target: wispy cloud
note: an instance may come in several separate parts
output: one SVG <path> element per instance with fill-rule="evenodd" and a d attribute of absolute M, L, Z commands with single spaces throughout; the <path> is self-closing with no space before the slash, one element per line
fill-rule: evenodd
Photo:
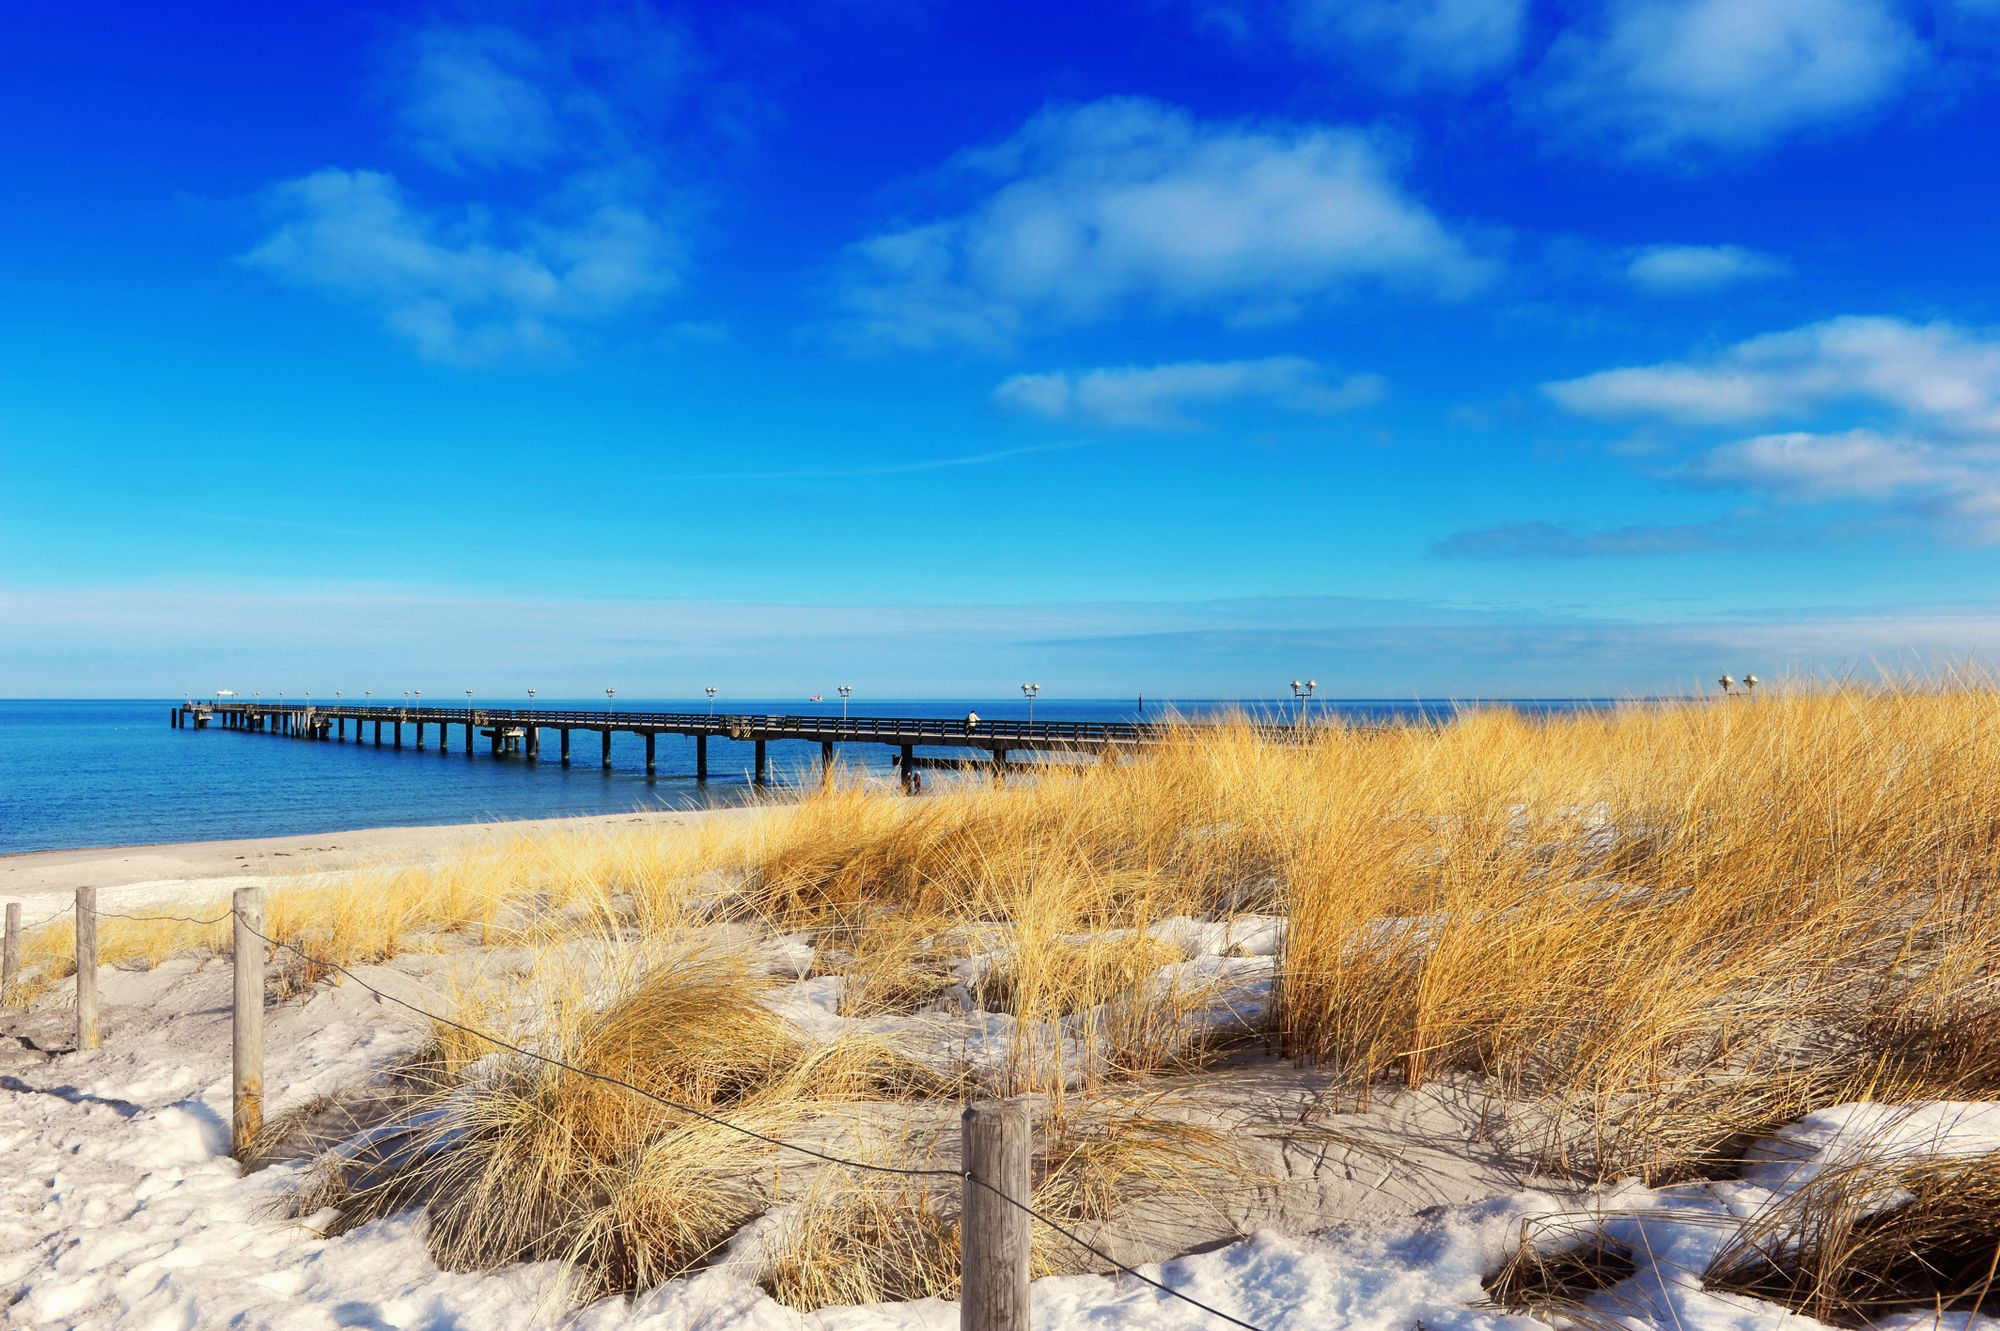
<path fill-rule="evenodd" d="M 1926 59 L 1925 49 L 1898 6 L 1875 0 L 1614 0 L 1595 23 L 1569 30 L 1556 40 L 1533 86 L 1531 99 L 1559 129 L 1602 136 L 1636 156 L 1688 164 L 1687 152 L 1739 153 L 1759 149 L 1805 129 L 1854 118 L 1889 101 Z"/>
<path fill-rule="evenodd" d="M 1113 429 L 1183 430 L 1199 426 L 1190 409 L 1249 401 L 1299 413 L 1334 414 L 1376 402 L 1387 392 L 1382 377 L 1364 373 L 1332 379 L 1320 365 L 1303 357 L 1286 356 L 1252 360 L 1178 363 L 1022 374 L 1005 379 L 994 391 L 994 401 L 1003 407 L 1053 420 Z"/>
<path fill-rule="evenodd" d="M 757 603 L 656 599 L 526 599 L 353 586 L 187 587 L 149 584 L 36 591 L 0 587 L 0 621 L 19 648 L 0 658 L 0 696 L 150 696 L 222 688 L 390 694 L 407 686 L 515 697 L 531 682 L 547 697 L 584 696 L 615 680 L 621 697 L 690 697 L 711 681 L 735 698 L 799 695 L 852 676 L 870 697 L 1001 696 L 1023 677 L 1042 677 L 1051 695 L 1102 696 L 1124 686 L 1152 697 L 1277 697 L 1300 669 L 1314 672 L 1325 696 L 1547 696 L 1664 692 L 1697 685 L 1721 668 L 1778 676 L 1788 669 L 1848 670 L 2000 655 L 2000 609 L 1990 605 L 1861 607 L 1820 615 L 1785 609 L 1703 618 L 1576 615 L 1412 599 L 1310 596 L 1198 601 L 931 604 Z"/>
<path fill-rule="evenodd" d="M 962 211 L 879 234 L 852 246 L 837 291 L 836 334 L 853 345 L 1006 347 L 1028 332 L 1112 318 L 1136 310 L 1192 311 L 1268 323 L 1371 282 L 1438 297 L 1463 294 L 1486 280 L 1492 264 L 1402 186 L 1396 152 L 1373 135 L 1347 128 L 1202 120 L 1182 109 L 1137 97 L 1045 109 L 1000 144 L 961 155 L 948 175 L 975 194 Z"/>
<path fill-rule="evenodd" d="M 1505 73 L 1516 61 L 1527 31 L 1527 0 L 1294 0 L 1291 27 L 1293 41 L 1307 53 L 1337 60 L 1342 70 L 1400 85 L 1468 84 Z"/>
<path fill-rule="evenodd" d="M 671 170 L 659 147 L 662 109 L 681 105 L 690 56 L 684 33 L 643 10 L 609 11 L 530 34 L 493 26 L 432 24 L 399 41 L 389 80 L 400 142 L 450 179 L 451 202 L 434 201 L 388 170 L 327 166 L 272 186 L 263 196 L 267 233 L 243 257 L 246 264 L 293 284 L 378 312 L 388 327 L 429 359 L 470 365 L 565 347 L 577 330 L 646 306 L 683 285 L 693 192 L 668 186 Z M 468 188 L 486 196 L 465 202 Z"/>
<path fill-rule="evenodd" d="M 1786 276 L 1790 265 L 1776 256 L 1730 244 L 1710 245 L 1659 244 L 1641 248 L 1628 255 L 1623 273 L 1634 286 L 1650 294 L 1672 296 L 1709 294 L 1737 284 Z"/>
<path fill-rule="evenodd" d="M 1444 558 L 1486 560 L 1539 559 L 1561 560 L 1679 555 L 1698 551 L 1761 549 L 1792 543 L 1797 539 L 1758 517 L 1727 516 L 1703 522 L 1664 524 L 1636 524 L 1596 528 L 1539 521 L 1514 521 L 1454 533 L 1433 543 L 1432 553 Z"/>

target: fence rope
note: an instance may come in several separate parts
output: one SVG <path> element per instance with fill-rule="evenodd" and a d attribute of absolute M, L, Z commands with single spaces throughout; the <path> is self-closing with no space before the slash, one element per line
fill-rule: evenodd
<path fill-rule="evenodd" d="M 456 1020 L 432 1012 L 369 983 L 346 965 L 312 956 L 295 943 L 272 937 L 245 921 L 238 922 L 245 931 L 268 944 L 291 951 L 307 964 L 340 973 L 369 993 L 425 1019 L 535 1061 L 624 1090 L 675 1111 L 772 1146 L 843 1168 L 894 1176 L 959 1180 L 987 1191 L 1112 1268 L 1190 1306 L 1247 1331 L 1264 1331 L 1257 1325 L 1228 1314 L 1144 1274 L 1089 1243 L 1067 1227 L 967 1170 L 888 1166 L 842 1157 L 761 1133 L 698 1108 L 675 1101 L 614 1076 L 585 1069 L 567 1061 L 522 1046 Z M 230 919 L 238 913 L 233 908 L 212 920 L 172 916 L 139 916 L 100 910 L 92 912 L 99 917 L 133 920 L 165 920 L 206 925 Z"/>

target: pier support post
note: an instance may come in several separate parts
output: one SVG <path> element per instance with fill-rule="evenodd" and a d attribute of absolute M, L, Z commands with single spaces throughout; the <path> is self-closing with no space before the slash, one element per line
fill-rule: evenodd
<path fill-rule="evenodd" d="M 232 1039 L 232 1152 L 240 1161 L 258 1133 L 262 1123 L 265 984 L 266 955 L 262 938 L 262 890 L 254 886 L 235 889 L 233 907 L 233 955 L 234 977 Z"/>
<path fill-rule="evenodd" d="M 648 776 L 653 776 L 655 772 L 656 733 L 649 731 L 645 735 L 645 769 Z"/>
<path fill-rule="evenodd" d="M 901 745 L 898 762 L 903 790 L 907 794 L 915 794 L 915 771 L 913 745 Z"/>
<path fill-rule="evenodd" d="M 611 743 L 612 733 L 610 728 L 606 727 L 603 731 L 601 737 L 601 765 L 603 769 L 608 771 L 611 766 Z"/>
<path fill-rule="evenodd" d="M 764 739 L 759 739 L 754 742 L 754 783 L 760 787 L 768 784 L 767 744 Z"/>
<path fill-rule="evenodd" d="M 561 765 L 566 767 L 570 764 L 571 732 L 569 728 L 560 728 L 559 732 L 560 740 L 559 744 Z"/>
<path fill-rule="evenodd" d="M 994 748 L 992 756 L 992 763 L 994 780 L 996 785 L 1004 785 L 1008 769 L 1007 749 L 1002 748 Z"/>
<path fill-rule="evenodd" d="M 539 756 L 539 727 L 531 723 L 526 727 L 525 740 L 525 758 L 530 763 L 537 763 Z"/>
<path fill-rule="evenodd" d="M 76 1031 L 75 1048 L 80 1051 L 99 1048 L 97 974 L 98 957 L 96 887 L 78 887 L 75 894 Z"/>
<path fill-rule="evenodd" d="M 498 756 L 502 749 L 502 739 L 501 726 L 496 722 L 492 728 L 490 738 L 490 753 L 494 756 Z M 470 747 L 468 743 L 468 757 L 470 753 Z"/>
<path fill-rule="evenodd" d="M 378 719 L 373 722 L 373 742 L 375 747 L 380 747 L 382 740 L 382 722 Z M 357 730 L 357 740 L 360 734 Z"/>
<path fill-rule="evenodd" d="M 393 734 L 394 748 L 398 750 L 402 749 L 402 735 L 403 727 L 400 719 L 393 723 Z"/>
<path fill-rule="evenodd" d="M 822 779 L 823 783 L 831 780 L 834 762 L 834 753 L 835 747 L 832 741 L 821 741 L 821 757 Z"/>
<path fill-rule="evenodd" d="M 415 748 L 420 751 L 424 749 L 425 745 L 424 733 L 426 724 L 421 720 L 414 722 L 415 728 Z"/>
<path fill-rule="evenodd" d="M 1026 1103 L 1014 1101 L 972 1103 L 963 1111 L 961 1160 L 965 1176 L 961 1207 L 961 1331 L 1029 1331 L 1029 1215 L 1023 1208 L 1031 1193 L 1031 1132 Z"/>
<path fill-rule="evenodd" d="M 5 906 L 4 942 L 0 942 L 0 1004 L 11 1002 L 19 971 L 21 903 L 11 902 Z"/>
<path fill-rule="evenodd" d="M 465 729 L 465 737 L 464 748 L 465 756 L 469 758 L 473 756 L 475 724 L 469 712 Z M 499 728 L 496 722 L 495 728 L 494 752 L 498 752 L 498 732 Z"/>
<path fill-rule="evenodd" d="M 696 737 L 696 778 L 698 782 L 705 783 L 708 778 L 708 760 L 707 749 L 708 735 L 699 733 Z"/>

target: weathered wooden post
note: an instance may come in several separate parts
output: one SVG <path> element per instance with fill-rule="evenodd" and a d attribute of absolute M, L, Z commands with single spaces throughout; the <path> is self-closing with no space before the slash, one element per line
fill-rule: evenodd
<path fill-rule="evenodd" d="M 645 769 L 648 776 L 655 775 L 655 761 L 656 733 L 648 730 L 645 734 Z"/>
<path fill-rule="evenodd" d="M 98 957 L 96 891 L 95 887 L 78 887 L 75 898 L 76 1026 L 75 1046 L 78 1051 L 99 1048 L 99 1031 L 96 976 Z"/>
<path fill-rule="evenodd" d="M 0 943 L 0 1004 L 11 1001 L 18 977 L 19 963 L 21 906 L 19 902 L 9 902 L 5 909 L 4 943 Z"/>
<path fill-rule="evenodd" d="M 768 781 L 767 746 L 765 739 L 757 739 L 754 743 L 754 783 L 759 786 L 767 785 Z"/>
<path fill-rule="evenodd" d="M 424 734 L 426 724 L 419 718 L 415 723 L 415 746 L 420 752 L 425 746 Z"/>
<path fill-rule="evenodd" d="M 474 746 L 475 722 L 469 711 L 465 729 L 464 750 L 465 756 L 470 759 L 473 755 Z M 495 729 L 495 750 L 497 753 L 498 726 L 496 722 Z"/>
<path fill-rule="evenodd" d="M 611 745 L 612 733 L 608 725 L 601 733 L 601 765 L 604 770 L 610 770 L 611 764 Z"/>
<path fill-rule="evenodd" d="M 567 767 L 570 763 L 571 747 L 571 733 L 570 728 L 559 728 L 560 745 L 560 764 Z"/>
<path fill-rule="evenodd" d="M 909 745 L 901 745 L 899 751 L 899 764 L 903 789 L 907 795 L 916 793 L 914 776 L 916 771 L 913 746 Z"/>
<path fill-rule="evenodd" d="M 696 735 L 696 777 L 698 782 L 706 782 L 708 778 L 708 764 L 707 745 L 708 737 L 705 733 Z"/>
<path fill-rule="evenodd" d="M 232 1153 L 240 1160 L 251 1145 L 262 1125 L 263 1078 L 265 979 L 265 949 L 262 937 L 262 889 L 244 886 L 234 892 L 232 945 L 234 969 L 232 1064 Z"/>
<path fill-rule="evenodd" d="M 531 723 L 526 727 L 525 746 L 525 752 L 526 760 L 530 763 L 538 763 L 539 755 L 539 727 Z"/>
<path fill-rule="evenodd" d="M 962 1165 L 965 1175 L 962 1197 L 961 1331 L 1029 1331 L 1029 1213 L 1005 1199 L 1011 1198 L 1025 1206 L 1031 1197 L 1030 1124 L 1025 1101 L 984 1101 L 967 1106 L 962 1117 Z"/>
<path fill-rule="evenodd" d="M 400 750 L 403 746 L 403 730 L 402 721 L 399 719 L 393 723 L 393 749 Z"/>

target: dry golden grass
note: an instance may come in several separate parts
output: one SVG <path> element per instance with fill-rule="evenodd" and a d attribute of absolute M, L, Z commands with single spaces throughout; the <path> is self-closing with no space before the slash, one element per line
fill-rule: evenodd
<path fill-rule="evenodd" d="M 1169 983 L 1146 927 L 1184 914 L 1212 921 L 1262 911 L 1288 919 L 1271 1016 L 1286 1055 L 1335 1070 L 1348 1091 L 1468 1076 L 1553 1114 L 1548 1163 L 1590 1177 L 1635 1173 L 1654 1181 L 1722 1172 L 1752 1136 L 1830 1102 L 2000 1097 L 2000 689 L 1982 678 L 1949 678 L 1532 719 L 1494 709 L 1438 726 L 1322 730 L 1281 742 L 1246 725 L 1185 733 L 1146 756 L 913 800 L 854 779 L 835 779 L 757 817 L 683 829 L 547 836 L 444 864 L 273 893 L 272 929 L 344 964 L 464 940 L 597 949 L 574 973 L 550 962 L 519 987 L 537 1046 L 761 1125 L 812 1121 L 828 1101 L 959 1084 L 856 1046 L 829 1056 L 768 1014 L 759 975 L 710 960 L 662 973 L 659 959 L 705 925 L 815 940 L 818 972 L 845 975 L 847 1015 L 909 1012 L 961 998 L 1020 1019 L 1004 1089 L 1048 1092 L 1059 1123 L 1109 1086 L 1199 1062 L 1213 1052 L 1189 1034 L 1216 995 L 1199 983 Z M 440 1073 L 485 1114 L 421 1175 L 447 1255 L 470 1263 L 525 1253 L 575 1256 L 600 1288 L 627 1288 L 697 1262 L 767 1200 L 762 1155 L 605 1087 L 509 1063 L 485 1082 L 477 1049 L 440 1044 Z M 909 1192 L 875 1186 L 837 1220 L 905 1255 L 929 1251 L 925 1214 L 894 1218 Z M 223 933 L 105 925 L 105 955 L 124 964 L 223 946 Z M 59 975 L 67 941 L 61 925 L 30 938 L 30 974 Z M 951 967 L 977 956 L 996 958 L 983 983 L 956 989 Z"/>

